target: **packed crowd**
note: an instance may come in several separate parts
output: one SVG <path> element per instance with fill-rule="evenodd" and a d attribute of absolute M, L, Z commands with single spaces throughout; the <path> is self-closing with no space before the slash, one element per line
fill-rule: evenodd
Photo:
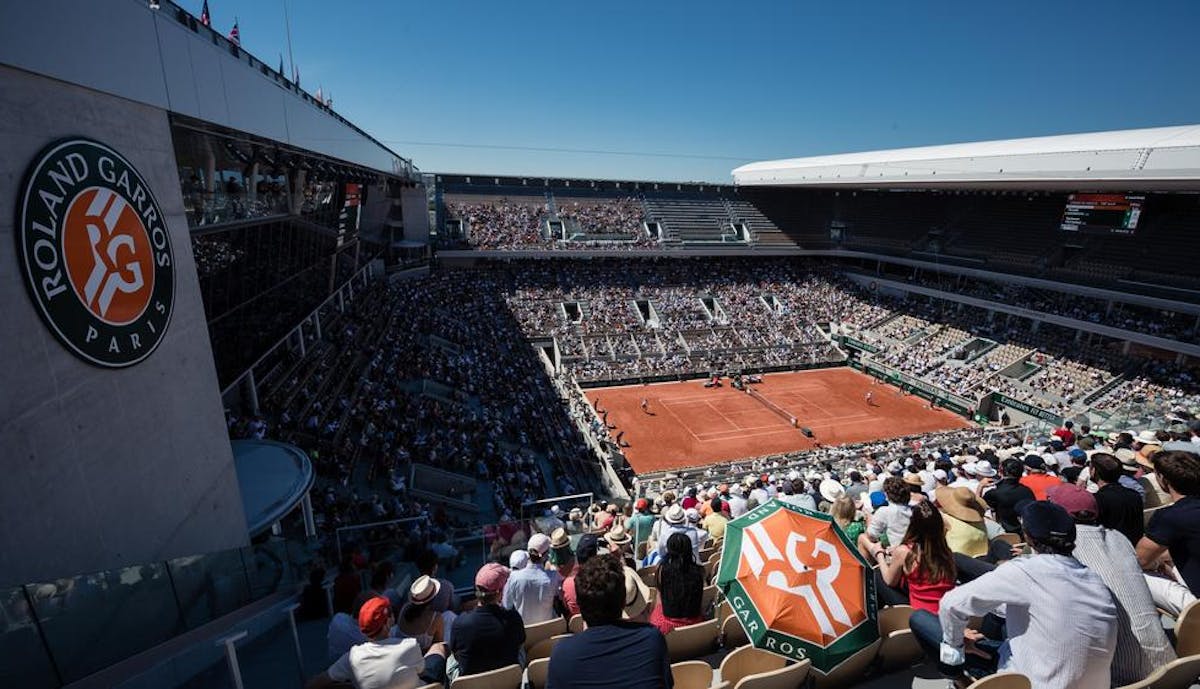
<path fill-rule="evenodd" d="M 659 243 L 648 234 L 643 226 L 643 210 L 640 202 L 634 198 L 598 199 L 565 199 L 559 203 L 532 197 L 513 199 L 505 198 L 489 199 L 467 197 L 446 200 L 445 207 L 449 217 L 462 222 L 468 235 L 468 246 L 481 249 L 575 249 L 593 246 L 610 250 L 617 249 L 629 250 L 655 246 Z M 564 237 L 552 237 L 548 230 L 550 220 L 563 223 Z"/>
<path fill-rule="evenodd" d="M 569 687 L 585 676 L 594 687 L 671 687 L 673 661 L 736 653 L 752 642 L 713 583 L 731 521 L 763 505 L 778 503 L 827 514 L 860 552 L 876 582 L 878 607 L 901 606 L 920 653 L 905 662 L 923 662 L 957 687 L 998 672 L 1018 672 L 1040 689 L 1086 689 L 1131 685 L 1177 664 L 1178 650 L 1194 648 L 1195 638 L 1172 640 L 1164 630 L 1160 615 L 1183 616 L 1200 592 L 1200 520 L 1193 511 L 1200 496 L 1200 418 L 1165 430 L 1102 434 L 1067 423 L 1046 437 L 981 437 L 978 428 L 871 446 L 841 448 L 789 465 L 728 466 L 720 475 L 667 476 L 641 483 L 638 498 L 626 506 L 603 502 L 566 511 L 555 505 L 529 521 L 506 521 L 490 532 L 492 557 L 475 572 L 473 604 L 460 602 L 439 575 L 436 557 L 421 555 L 416 579 L 400 586 L 385 562 L 371 569 L 371 587 L 361 591 L 349 580 L 329 625 L 329 669 L 309 682 L 310 689 L 348 682 L 371 687 L 369 677 L 406 677 L 407 687 L 507 669 L 516 684 L 525 670 L 534 686 Z M 710 644 L 682 657 L 672 635 L 714 623 Z M 736 680 L 736 669 L 721 662 L 721 680 Z M 877 663 L 864 672 L 886 672 Z"/>
<path fill-rule="evenodd" d="M 1186 342 L 1198 342 L 1197 316 L 1189 314 L 1091 297 L 1053 292 L 1025 286 L 927 272 L 923 271 L 914 276 L 906 276 L 905 280 L 911 283 L 964 295 L 1089 322 Z"/>

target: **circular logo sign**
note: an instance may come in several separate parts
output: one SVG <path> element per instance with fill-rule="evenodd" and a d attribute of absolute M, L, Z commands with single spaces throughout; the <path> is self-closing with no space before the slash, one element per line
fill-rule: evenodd
<path fill-rule="evenodd" d="M 163 214 L 148 185 L 134 167 L 116 151 L 96 141 L 79 138 L 54 143 L 40 154 L 28 170 L 17 220 L 16 240 L 27 287 L 45 322 L 67 348 L 86 361 L 99 366 L 122 367 L 136 364 L 150 355 L 159 344 L 171 319 L 174 294 L 174 260 Z"/>

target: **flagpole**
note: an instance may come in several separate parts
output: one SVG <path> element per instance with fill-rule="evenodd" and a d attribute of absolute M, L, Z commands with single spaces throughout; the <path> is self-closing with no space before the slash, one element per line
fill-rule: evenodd
<path fill-rule="evenodd" d="M 290 19 L 288 11 L 288 5 L 287 0 L 282 0 L 285 17 L 285 26 L 288 50 L 288 57 L 293 78 L 295 78 L 295 65 L 293 56 L 291 35 L 290 34 Z"/>

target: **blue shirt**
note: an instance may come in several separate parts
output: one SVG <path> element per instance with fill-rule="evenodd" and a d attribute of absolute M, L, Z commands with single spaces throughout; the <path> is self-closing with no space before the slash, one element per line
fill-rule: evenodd
<path fill-rule="evenodd" d="M 624 689 L 671 689 L 673 682 L 665 638 L 655 627 L 644 623 L 621 622 L 614 624 L 595 626 L 562 640 L 553 649 L 550 660 L 546 689 L 599 689 L 603 688 Z"/>

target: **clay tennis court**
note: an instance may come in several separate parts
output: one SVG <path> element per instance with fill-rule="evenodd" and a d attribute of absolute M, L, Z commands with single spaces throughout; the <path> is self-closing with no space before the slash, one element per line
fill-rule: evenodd
<path fill-rule="evenodd" d="M 897 388 L 880 383 L 872 386 L 872 378 L 849 367 L 764 375 L 763 383 L 751 387 L 797 420 L 797 426 L 810 428 L 816 438 L 806 438 L 790 421 L 749 394 L 733 389 L 725 378 L 721 388 L 704 388 L 704 380 L 591 389 L 586 392 L 589 401 L 607 411 L 613 437 L 624 430 L 624 453 L 633 469 L 639 473 L 707 464 L 734 459 L 814 448 L 817 442 L 829 446 L 970 426 L 965 419 L 945 409 L 929 409 L 929 402 L 914 395 L 897 396 Z M 648 399 L 650 414 L 642 412 L 641 399 Z M 866 392 L 873 391 L 873 405 L 865 401 Z"/>

